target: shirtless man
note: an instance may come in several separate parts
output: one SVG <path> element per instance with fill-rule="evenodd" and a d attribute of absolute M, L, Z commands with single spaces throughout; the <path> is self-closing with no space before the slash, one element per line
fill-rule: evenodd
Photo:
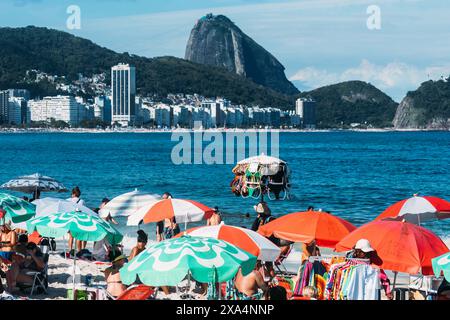
<path fill-rule="evenodd" d="M 255 268 L 252 272 L 245 276 L 244 277 L 240 269 L 236 276 L 235 285 L 236 289 L 240 292 L 244 294 L 248 297 L 255 295 L 259 289 L 263 290 L 264 294 L 268 289 L 268 285 L 264 282 L 264 278 L 258 270 L 260 270 L 262 266 L 260 260 L 256 264 Z"/>
<path fill-rule="evenodd" d="M 218 207 L 216 206 L 212 215 L 207 221 L 207 226 L 213 226 L 218 225 L 222 222 L 222 218 L 219 211 Z"/>

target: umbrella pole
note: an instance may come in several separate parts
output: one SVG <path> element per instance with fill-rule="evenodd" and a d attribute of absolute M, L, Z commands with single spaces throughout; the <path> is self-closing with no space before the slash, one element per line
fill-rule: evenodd
<path fill-rule="evenodd" d="M 73 290 L 72 295 L 73 293 L 73 300 L 76 300 L 75 291 L 75 283 L 76 267 L 76 254 L 74 254 L 73 267 Z M 75 238 L 74 239 L 75 241 Z"/>
<path fill-rule="evenodd" d="M 397 277 L 398 272 L 396 271 L 394 271 L 394 279 L 392 291 L 396 290 L 395 289 Z"/>

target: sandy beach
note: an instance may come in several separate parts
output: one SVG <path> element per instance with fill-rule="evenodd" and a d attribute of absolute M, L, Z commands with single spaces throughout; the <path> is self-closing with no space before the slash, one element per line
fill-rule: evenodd
<path fill-rule="evenodd" d="M 49 283 L 48 294 L 33 295 L 30 299 L 47 300 L 63 300 L 67 299 L 67 289 L 72 287 L 72 283 L 71 276 L 73 263 L 73 259 L 64 259 L 58 252 L 50 254 L 48 276 Z M 81 276 L 81 280 L 77 276 L 75 280 L 79 280 L 84 283 L 84 278 L 87 274 L 92 276 L 92 284 L 95 286 L 105 286 L 105 280 L 103 272 L 109 265 L 98 265 L 94 263 L 81 260 L 77 260 L 76 264 Z M 301 253 L 299 249 L 301 245 L 295 244 L 294 248 L 284 264 L 289 272 L 295 272 L 298 270 Z M 397 275 L 397 282 L 396 287 L 401 288 L 407 288 L 409 283 L 409 275 L 401 273 Z M 182 293 L 172 293 L 166 296 L 163 292 L 159 292 L 157 297 L 158 299 L 181 300 Z M 195 284 L 191 282 L 191 287 L 190 294 L 192 295 L 191 299 L 200 300 L 207 298 L 195 292 Z M 58 240 L 57 245 L 58 250 L 63 250 L 64 244 Z M 392 282 L 394 278 L 393 272 L 385 270 Z M 332 249 L 323 249 L 323 254 L 332 254 Z M 181 288 L 187 288 L 187 281 L 183 281 L 179 286 Z M 131 248 L 126 247 L 124 252 L 128 254 Z M 447 246 L 450 246 L 450 238 L 445 241 Z M 386 300 L 384 292 L 381 299 Z M 89 245 L 87 249 L 91 249 Z"/>

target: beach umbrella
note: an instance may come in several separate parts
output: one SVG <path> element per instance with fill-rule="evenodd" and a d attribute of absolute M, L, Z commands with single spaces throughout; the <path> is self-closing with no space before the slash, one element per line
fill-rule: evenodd
<path fill-rule="evenodd" d="M 158 201 L 160 197 L 158 195 L 154 195 L 143 192 L 136 189 L 131 192 L 125 193 L 114 198 L 105 205 L 99 212 L 100 214 L 108 212 L 112 217 L 121 216 L 129 216 L 135 212 L 140 208 L 144 206 Z"/>
<path fill-rule="evenodd" d="M 20 198 L 4 193 L 0 193 L 0 206 L 6 213 L 6 218 L 14 223 L 22 222 L 28 220 L 34 216 L 36 212 L 36 206 Z"/>
<path fill-rule="evenodd" d="M 94 211 L 84 206 L 74 202 L 70 200 L 58 199 L 60 198 L 45 197 L 47 198 L 38 199 L 32 202 L 36 207 L 36 214 L 34 217 L 48 216 L 48 215 L 56 213 L 62 213 L 66 212 L 79 211 L 93 215 L 97 215 Z M 15 228 L 26 229 L 26 225 L 25 221 L 20 223 L 14 223 Z"/>
<path fill-rule="evenodd" d="M 431 196 L 422 196 L 414 195 L 413 197 L 400 201 L 390 206 L 374 220 L 376 221 L 388 218 L 398 218 L 413 223 L 419 224 L 425 221 L 437 219 L 443 219 L 450 218 L 450 202 L 440 198 Z"/>
<path fill-rule="evenodd" d="M 44 176 L 38 173 L 26 176 L 21 176 L 15 179 L 9 181 L 0 186 L 0 188 L 15 191 L 26 193 L 33 193 L 37 191 L 42 192 L 66 192 L 68 191 L 63 184 L 52 178 L 47 176 Z"/>
<path fill-rule="evenodd" d="M 177 223 L 197 222 L 204 219 L 208 219 L 212 216 L 214 209 L 195 201 L 191 200 L 168 198 L 169 199 L 164 199 L 143 207 L 133 214 L 140 216 L 142 216 L 143 223 L 149 223 L 163 221 L 161 220 L 175 218 Z"/>
<path fill-rule="evenodd" d="M 38 199 L 32 202 L 36 207 L 36 217 L 41 216 L 46 216 L 55 213 L 61 213 L 75 211 L 79 211 L 93 215 L 98 215 L 94 211 L 85 206 L 70 200 L 61 199 L 57 198 L 47 197 L 46 198 Z"/>
<path fill-rule="evenodd" d="M 446 245 L 437 235 L 425 228 L 406 222 L 383 220 L 369 223 L 362 226 L 345 237 L 336 246 L 336 251 L 347 251 L 352 249 L 358 240 L 363 239 L 367 239 L 370 243 L 371 247 L 376 251 L 377 264 L 380 268 L 390 270 L 397 272 L 403 272 L 411 274 L 417 274 L 420 272 L 424 275 L 432 275 L 433 273 L 431 260 L 449 251 Z"/>
<path fill-rule="evenodd" d="M 240 268 L 243 274 L 247 275 L 254 269 L 257 258 L 249 253 L 227 242 L 213 238 L 193 237 L 188 235 L 178 238 L 174 238 L 157 243 L 150 246 L 121 268 L 120 275 L 122 282 L 127 285 L 134 283 L 138 276 L 142 283 L 151 286 L 175 286 L 187 277 L 191 277 L 197 281 L 203 283 L 209 283 L 213 281 L 220 282 L 225 282 L 234 278 Z"/>
<path fill-rule="evenodd" d="M 450 281 L 450 252 L 446 253 L 433 259 L 432 260 L 432 265 L 434 273 L 437 277 L 440 277 L 442 273 L 443 275 L 447 281 Z"/>
<path fill-rule="evenodd" d="M 197 227 L 188 230 L 184 233 L 194 237 L 208 237 L 226 241 L 258 257 L 258 260 L 274 262 L 281 253 L 281 249 L 269 240 L 258 233 L 248 229 L 226 225 L 222 221 L 221 225 Z M 177 237 L 181 237 L 180 233 Z"/>
<path fill-rule="evenodd" d="M 100 241 L 106 238 L 109 243 L 113 244 L 117 244 L 121 242 L 123 238 L 122 234 L 108 222 L 95 215 L 79 211 L 73 211 L 71 212 L 55 213 L 47 216 L 43 216 L 32 219 L 27 222 L 27 231 L 30 234 L 36 231 L 42 236 L 52 238 L 63 238 L 69 231 L 74 239 L 84 241 Z M 73 296 L 75 299 L 75 281 L 76 259 L 76 255 L 74 255 L 73 264 L 73 268 L 74 272 L 73 277 Z"/>
<path fill-rule="evenodd" d="M 273 175 L 277 173 L 280 169 L 280 165 L 283 165 L 287 167 L 287 163 L 279 158 L 268 156 L 263 153 L 261 155 L 250 157 L 239 161 L 233 169 L 232 172 L 236 174 L 245 174 L 246 170 L 249 165 L 256 167 L 254 168 L 260 167 L 261 174 L 266 175 Z"/>
<path fill-rule="evenodd" d="M 315 239 L 318 246 L 333 248 L 343 238 L 356 229 L 354 225 L 343 219 L 328 213 L 319 211 L 307 211 L 303 212 L 292 213 L 275 219 L 259 228 L 258 233 L 267 237 L 274 236 L 278 238 L 290 241 L 308 243 Z"/>

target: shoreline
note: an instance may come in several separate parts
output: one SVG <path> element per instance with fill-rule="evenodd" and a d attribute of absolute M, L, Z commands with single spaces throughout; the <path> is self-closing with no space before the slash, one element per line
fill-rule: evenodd
<path fill-rule="evenodd" d="M 224 128 L 216 129 L 142 129 L 135 128 L 125 129 L 83 129 L 79 128 L 69 129 L 47 129 L 43 128 L 29 129 L 8 129 L 2 128 L 0 130 L 0 134 L 28 134 L 32 133 L 37 134 L 62 133 L 77 133 L 100 134 L 123 133 L 182 133 L 205 132 L 212 132 L 225 133 L 234 132 L 238 133 L 259 132 L 269 132 L 292 133 L 315 133 L 338 132 L 349 132 L 372 133 L 403 132 L 450 132 L 450 129 L 402 129 L 384 128 L 362 129 L 228 129 Z"/>

